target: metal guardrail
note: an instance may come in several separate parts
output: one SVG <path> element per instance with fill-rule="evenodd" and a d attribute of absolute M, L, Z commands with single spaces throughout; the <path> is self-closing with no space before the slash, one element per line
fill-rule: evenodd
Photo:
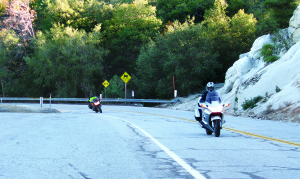
<path fill-rule="evenodd" d="M 162 103 L 176 103 L 180 101 L 177 99 L 170 100 L 152 99 L 125 99 L 107 98 L 102 98 L 102 102 L 122 103 Z M 88 98 L 44 98 L 41 100 L 52 102 L 50 101 L 57 102 L 87 102 L 88 100 Z M 2 104 L 2 101 L 39 101 L 42 99 L 40 98 L 35 98 L 17 97 L 7 97 L 3 98 L 0 98 Z"/>

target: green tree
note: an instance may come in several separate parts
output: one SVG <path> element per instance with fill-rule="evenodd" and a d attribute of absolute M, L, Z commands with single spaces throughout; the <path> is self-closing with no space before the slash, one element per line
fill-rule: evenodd
<path fill-rule="evenodd" d="M 299 0 L 265 0 L 263 6 L 264 4 L 265 9 L 271 12 L 271 14 L 279 25 L 279 28 L 287 28 L 289 25 L 289 21 L 292 16 L 294 11 L 297 7 L 299 4 Z"/>
<path fill-rule="evenodd" d="M 279 31 L 279 25 L 275 18 L 270 17 L 270 13 L 266 13 L 263 18 L 261 18 L 258 22 L 256 26 L 257 30 L 255 34 L 256 34 L 257 37 L 268 34 L 273 34 Z"/>
<path fill-rule="evenodd" d="M 106 95 L 107 98 L 124 98 L 125 94 L 124 96 L 124 83 L 119 76 L 115 75 L 114 75 L 112 79 L 109 81 L 110 85 L 106 88 Z M 103 95 L 105 92 L 103 91 L 102 92 Z"/>
<path fill-rule="evenodd" d="M 7 8 L 9 1 L 7 0 L 0 0 L 0 17 L 4 14 Z"/>
<path fill-rule="evenodd" d="M 230 36 L 230 51 L 231 55 L 227 57 L 230 59 L 224 62 L 230 64 L 228 65 L 232 65 L 232 64 L 235 60 L 234 58 L 238 56 L 238 55 L 247 51 L 250 49 L 252 44 L 256 37 L 255 35 L 256 31 L 256 25 L 257 21 L 252 14 L 247 15 L 249 14 L 244 13 L 244 10 L 240 10 L 231 18 L 230 23 L 230 28 L 229 32 Z M 224 67 L 228 68 L 230 67 L 226 66 Z"/>
<path fill-rule="evenodd" d="M 38 19 L 36 20 L 37 28 L 38 29 L 43 31 L 48 30 L 53 27 L 54 24 L 62 24 L 72 27 L 76 29 L 82 29 L 87 32 L 91 32 L 96 25 L 103 22 L 111 17 L 113 8 L 111 5 L 108 5 L 104 2 L 96 0 L 79 1 L 77 0 L 36 0 L 30 5 L 35 9 L 37 13 Z"/>
<path fill-rule="evenodd" d="M 88 93 L 95 90 L 95 86 L 93 84 L 93 80 L 94 73 L 101 77 L 103 56 L 105 55 L 104 49 L 96 46 L 101 38 L 100 31 L 100 25 L 96 26 L 92 33 L 87 33 L 83 30 L 76 30 L 70 27 L 65 27 L 62 25 L 53 26 L 50 31 L 45 33 L 39 32 L 35 41 L 35 53 L 30 57 L 25 58 L 28 65 L 34 69 L 34 71 L 39 77 L 35 79 L 35 83 L 42 85 L 47 88 L 51 87 L 55 97 L 79 97 L 79 95 Z"/>
<path fill-rule="evenodd" d="M 18 48 L 19 39 L 15 32 L 11 30 L 2 29 L 0 32 L 0 75 L 2 96 L 6 96 L 5 93 L 11 91 L 10 87 L 12 86 L 13 82 L 13 77 L 15 74 L 13 69 L 15 68 L 14 63 L 13 55 Z"/>
<path fill-rule="evenodd" d="M 243 9 L 243 10 L 247 12 L 249 8 L 248 3 L 247 4 L 246 0 L 227 0 L 228 6 L 226 10 L 227 11 L 227 15 L 230 17 L 233 17 L 238 11 Z"/>
<path fill-rule="evenodd" d="M 182 23 L 184 23 L 187 18 L 191 17 L 195 17 L 195 23 L 199 23 L 200 22 L 204 19 L 204 15 L 205 11 L 213 7 L 213 0 L 196 0 L 192 1 L 188 0 L 177 0 L 173 1 L 165 0 L 158 0 L 157 3 L 157 15 L 162 19 L 164 23 L 167 23 L 168 21 L 173 22 L 177 20 Z"/>
<path fill-rule="evenodd" d="M 213 47 L 214 45 L 214 50 L 219 53 L 220 57 L 219 55 L 218 61 L 222 66 L 222 71 L 219 71 L 220 75 L 220 80 L 223 78 L 224 74 L 222 75 L 227 69 L 227 65 L 229 66 L 231 65 L 224 61 L 228 59 L 228 55 L 231 53 L 230 49 L 230 45 L 229 43 L 231 42 L 230 35 L 230 17 L 227 16 L 225 11 L 227 7 L 228 6 L 224 0 L 216 0 L 214 4 L 214 8 L 209 10 L 204 16 L 205 20 L 200 24 L 203 26 L 202 29 L 204 32 L 206 37 L 208 37 L 212 42 Z M 236 59 L 233 60 L 237 60 L 237 57 Z"/>
<path fill-rule="evenodd" d="M 29 44 L 35 33 L 33 29 L 34 11 L 29 7 L 29 3 L 32 0 L 21 1 L 23 0 L 15 0 L 9 1 L 3 0 L 5 1 L 0 1 L 0 7 L 4 11 L 1 11 L 2 15 L 0 23 L 1 33 L 1 63 L 1 77 L 2 75 L 1 83 L 2 89 L 6 96 L 18 96 L 23 95 L 23 87 L 22 80 L 26 74 L 27 67 L 25 62 L 24 57 L 30 53 L 29 48 L 30 48 Z"/>
<path fill-rule="evenodd" d="M 167 46 L 165 45 L 163 36 L 158 35 L 156 42 L 152 41 L 146 45 L 142 48 L 137 62 L 137 72 L 138 80 L 134 82 L 136 82 L 136 86 L 138 86 L 138 90 L 136 90 L 136 98 L 143 98 L 154 99 L 158 97 L 156 88 L 159 81 L 166 78 L 168 71 L 164 70 L 164 64 L 168 60 L 167 50 Z M 166 96 L 170 98 L 170 92 L 162 96 Z M 172 81 L 169 82 L 169 87 L 172 87 Z M 172 91 L 172 89 L 168 88 L 167 91 Z"/>
<path fill-rule="evenodd" d="M 228 4 L 228 6 L 226 9 L 226 13 L 229 17 L 233 17 L 239 10 L 243 10 L 247 14 L 253 14 L 254 16 L 257 20 L 256 29 L 257 29 L 255 34 L 258 36 L 264 35 L 269 33 L 273 33 L 279 29 L 279 24 L 277 20 L 270 10 L 263 4 L 268 1 L 264 0 L 227 0 Z M 290 20 L 286 21 L 287 22 Z"/>
<path fill-rule="evenodd" d="M 227 6 L 228 6 L 224 0 L 216 0 L 213 9 L 209 10 L 205 15 L 205 19 L 201 25 L 202 25 L 207 37 L 212 40 L 214 48 L 219 54 L 218 62 L 223 66 L 220 72 L 220 80 L 224 79 L 226 70 L 238 59 L 240 54 L 247 52 L 250 48 L 255 38 L 256 27 L 255 26 L 257 21 L 252 14 L 249 15 L 245 14 L 243 10 L 241 10 L 231 18 L 226 15 L 226 10 Z"/>
<path fill-rule="evenodd" d="M 151 38 L 155 37 L 156 34 L 161 26 L 162 22 L 156 18 L 155 11 L 155 7 L 147 4 L 147 1 L 140 0 L 136 0 L 131 4 L 122 4 L 116 7 L 116 9 L 113 13 L 113 17 L 109 20 L 106 21 L 103 25 L 105 36 L 104 45 L 110 52 L 108 56 L 106 57 L 104 62 L 105 68 L 105 72 L 108 78 L 116 74 L 120 76 L 122 74 L 126 71 L 132 74 L 134 74 L 136 62 L 142 45 L 149 42 Z"/>
<path fill-rule="evenodd" d="M 202 88 L 207 81 L 217 78 L 215 72 L 220 66 L 216 63 L 216 57 L 219 55 L 214 52 L 210 39 L 204 36 L 205 34 L 201 32 L 200 26 L 194 26 L 192 20 L 182 24 L 177 21 L 172 25 L 168 27 L 168 32 L 163 36 L 159 35 L 154 43 L 152 42 L 143 48 L 138 60 L 137 65 L 139 80 L 139 90 L 137 94 L 145 98 L 163 98 L 168 99 L 173 97 L 173 75 L 175 78 L 175 86 L 178 91 L 178 95 L 185 96 Z"/>
<path fill-rule="evenodd" d="M 194 24 L 193 18 L 181 24 L 180 22 L 169 23 L 167 30 L 164 36 L 158 35 L 154 41 L 143 47 L 140 53 L 137 63 L 137 72 L 139 87 L 138 95 L 147 98 L 155 97 L 160 98 L 171 98 L 173 95 L 173 75 L 175 78 L 175 85 L 179 95 L 184 96 L 203 88 L 208 81 L 223 81 L 227 69 L 238 59 L 238 55 L 249 49 L 255 37 L 256 24 L 256 20 L 252 14 L 245 14 L 242 9 L 231 18 L 226 15 L 226 11 L 227 5 L 225 1 L 220 0 L 216 0 L 213 9 L 207 11 L 205 15 L 205 20 L 200 24 Z"/>
<path fill-rule="evenodd" d="M 115 5 L 116 4 L 120 4 L 125 3 L 129 4 L 133 2 L 135 0 L 104 0 L 104 2 Z"/>

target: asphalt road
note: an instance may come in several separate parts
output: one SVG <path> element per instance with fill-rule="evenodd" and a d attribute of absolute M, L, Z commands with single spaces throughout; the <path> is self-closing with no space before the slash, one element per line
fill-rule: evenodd
<path fill-rule="evenodd" d="M 0 113 L 0 179 L 21 179 L 54 178 L 64 179 L 68 178 L 89 179 L 150 178 L 228 178 L 233 179 L 240 178 L 244 179 L 253 178 L 257 179 L 268 178 L 272 179 L 293 178 L 300 178 L 300 126 L 295 124 L 245 118 L 228 117 L 220 137 L 208 136 L 205 132 L 193 119 L 193 112 L 153 108 L 125 106 L 116 106 L 104 105 L 102 114 L 93 112 L 85 105 L 74 105 L 52 104 L 52 108 L 58 109 L 62 113 Z"/>

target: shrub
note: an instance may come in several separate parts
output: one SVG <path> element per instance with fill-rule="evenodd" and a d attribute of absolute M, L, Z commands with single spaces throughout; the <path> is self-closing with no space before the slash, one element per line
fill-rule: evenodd
<path fill-rule="evenodd" d="M 279 59 L 279 58 L 276 54 L 275 56 L 275 51 L 276 49 L 274 45 L 270 44 L 267 44 L 263 45 L 261 53 L 262 56 L 264 61 L 268 63 L 271 62 L 273 62 Z"/>
<path fill-rule="evenodd" d="M 238 98 L 236 96 L 235 101 L 237 104 L 238 102 Z"/>
<path fill-rule="evenodd" d="M 275 90 L 277 94 L 279 92 L 281 91 L 281 90 L 277 85 Z"/>
<path fill-rule="evenodd" d="M 265 97 L 262 102 L 265 103 L 266 103 L 269 98 L 268 92 L 266 92 Z"/>
<path fill-rule="evenodd" d="M 273 34 L 272 41 L 274 44 L 275 51 L 274 49 L 274 52 L 273 50 L 274 54 L 279 55 L 281 53 L 285 53 L 291 48 L 292 44 L 292 38 L 289 38 L 289 31 L 284 29 L 285 30 L 279 30 Z"/>
<path fill-rule="evenodd" d="M 261 21 L 260 19 L 257 24 L 257 28 L 256 33 L 255 31 L 257 37 L 267 34 L 272 34 L 277 31 L 278 31 L 279 27 L 279 24 L 276 22 L 277 21 L 269 17 L 263 17 L 262 19 L 261 17 Z"/>
<path fill-rule="evenodd" d="M 291 106 L 293 103 L 290 101 L 284 101 L 284 105 L 287 107 Z"/>
<path fill-rule="evenodd" d="M 272 109 L 272 105 L 268 105 L 267 108 L 263 113 L 265 115 L 267 115 L 272 113 L 275 111 Z"/>
<path fill-rule="evenodd" d="M 245 110 L 249 108 L 251 108 L 251 109 L 257 106 L 256 103 L 257 103 L 264 98 L 262 96 L 258 96 L 256 97 L 255 97 L 249 100 L 247 100 L 242 104 L 243 110 Z"/>

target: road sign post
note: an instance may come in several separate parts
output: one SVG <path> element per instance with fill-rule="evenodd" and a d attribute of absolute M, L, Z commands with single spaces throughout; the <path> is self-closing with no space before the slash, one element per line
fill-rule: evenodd
<path fill-rule="evenodd" d="M 51 108 L 51 93 L 50 95 L 49 101 L 50 105 L 50 110 Z"/>
<path fill-rule="evenodd" d="M 109 85 L 110 84 L 106 79 L 102 84 L 104 85 L 105 89 L 105 99 L 106 97 L 106 89 Z M 102 99 L 102 96 L 101 97 Z"/>
<path fill-rule="evenodd" d="M 122 81 L 123 80 L 125 84 L 125 99 L 126 99 L 127 85 L 127 84 L 131 78 L 131 77 L 126 71 L 121 77 Z"/>

